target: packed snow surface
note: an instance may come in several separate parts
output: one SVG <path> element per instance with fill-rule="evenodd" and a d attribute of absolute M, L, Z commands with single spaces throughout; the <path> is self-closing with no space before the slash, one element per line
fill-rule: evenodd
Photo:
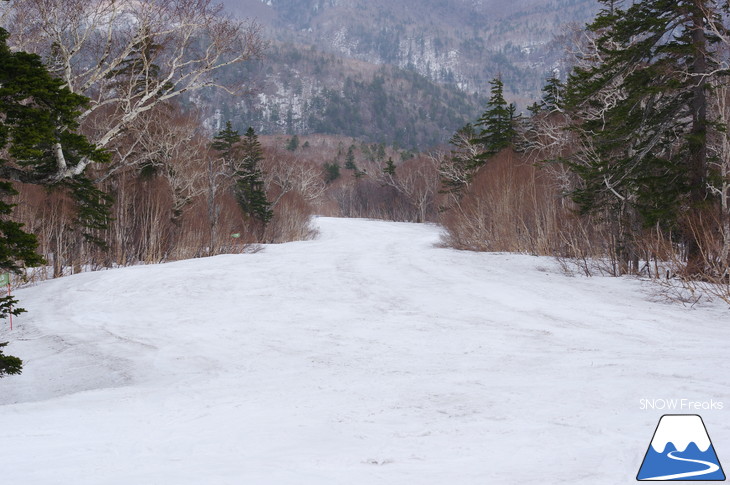
<path fill-rule="evenodd" d="M 0 379 L 0 468 L 4 483 L 97 485 L 194 484 L 604 484 L 633 483 L 661 414 L 701 414 L 720 459 L 730 463 L 730 316 L 726 305 L 702 302 L 691 307 L 656 299 L 651 286 L 631 278 L 566 277 L 551 259 L 519 255 L 464 252 L 439 247 L 440 229 L 436 226 L 357 220 L 318 218 L 320 234 L 316 240 L 265 247 L 263 251 L 76 275 L 16 291 L 28 313 L 15 320 L 12 333 L 3 322 L 0 341 L 11 341 L 6 351 L 25 360 L 24 374 Z M 676 397 L 709 409 L 647 409 L 642 400 L 662 403 Z"/>

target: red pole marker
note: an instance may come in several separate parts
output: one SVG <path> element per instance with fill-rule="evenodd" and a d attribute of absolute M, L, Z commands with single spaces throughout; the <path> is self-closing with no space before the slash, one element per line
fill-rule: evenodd
<path fill-rule="evenodd" d="M 9 316 L 10 328 L 11 332 L 13 330 L 12 311 L 12 307 L 9 308 L 10 311 Z M 8 291 L 8 295 L 10 298 L 11 294 L 11 285 L 8 283 L 7 287 Z"/>
<path fill-rule="evenodd" d="M 0 273 L 0 285 L 7 285 L 8 300 L 11 295 L 11 284 L 10 273 Z M 12 315 L 12 306 L 8 306 L 9 313 L 8 313 L 10 325 L 10 330 L 14 329 L 13 328 Z"/>

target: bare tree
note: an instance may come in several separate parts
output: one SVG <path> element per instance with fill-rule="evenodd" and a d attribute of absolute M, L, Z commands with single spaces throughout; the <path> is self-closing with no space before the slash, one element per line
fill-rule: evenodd
<path fill-rule="evenodd" d="M 292 192 L 297 192 L 308 202 L 312 202 L 320 198 L 326 190 L 326 184 L 322 175 L 321 167 L 313 163 L 301 160 L 289 152 L 277 149 L 268 151 L 264 161 L 264 182 L 267 193 L 276 193 L 270 206 L 275 207 L 285 194 Z"/>
<path fill-rule="evenodd" d="M 0 19 L 12 34 L 13 47 L 43 55 L 50 70 L 62 79 L 72 92 L 82 94 L 92 100 L 80 117 L 83 129 L 99 148 L 113 148 L 115 142 L 143 114 L 172 99 L 203 88 L 216 87 L 232 92 L 244 89 L 239 81 L 230 85 L 221 81 L 218 75 L 223 67 L 260 57 L 265 46 L 257 23 L 237 21 L 223 15 L 221 7 L 208 0 L 13 0 L 1 10 Z M 73 165 L 67 161 L 61 144 L 57 143 L 54 150 L 57 168 L 53 178 L 57 180 L 80 174 L 91 162 L 85 157 Z M 123 157 L 117 163 L 129 163 L 131 159 Z M 110 172 L 119 169 L 111 165 Z"/>
<path fill-rule="evenodd" d="M 710 191 L 718 197 L 720 201 L 721 232 L 723 240 L 720 258 L 725 268 L 730 268 L 730 134 L 720 132 L 716 138 L 711 140 L 710 149 L 714 156 L 710 160 L 710 165 L 717 169 L 720 176 L 715 182 L 708 182 Z M 713 100 L 715 105 L 711 108 L 717 112 L 717 120 L 725 126 L 730 126 L 730 86 L 722 85 L 715 88 L 716 96 Z"/>
<path fill-rule="evenodd" d="M 715 86 L 714 85 L 710 109 L 714 111 L 718 122 L 725 127 L 724 132 L 718 132 L 716 137 L 710 140 L 709 149 L 715 156 L 710 159 L 709 165 L 718 170 L 720 176 L 716 183 L 708 182 L 710 192 L 718 196 L 720 203 L 720 227 L 723 240 L 721 249 L 720 258 L 726 272 L 730 270 L 730 132 L 730 87 L 726 78 Z M 726 15 L 712 22 L 708 22 L 708 27 L 716 36 L 719 40 L 717 49 L 722 52 L 720 65 L 716 66 L 714 74 L 719 70 L 727 71 L 730 67 L 730 18 Z M 714 18 L 709 10 L 704 12 L 707 18 Z"/>
<path fill-rule="evenodd" d="M 199 124 L 197 117 L 193 114 L 182 114 L 171 106 L 158 106 L 157 110 L 145 112 L 137 118 L 132 128 L 140 147 L 140 157 L 137 161 L 142 167 L 166 179 L 172 194 L 172 206 L 171 221 L 179 227 L 184 210 L 194 198 L 206 191 L 207 174 L 205 169 L 209 156 L 208 139 L 198 132 Z"/>
<path fill-rule="evenodd" d="M 430 210 L 434 208 L 436 197 L 441 186 L 439 176 L 439 166 L 435 157 L 421 156 L 408 160 L 393 170 L 385 170 L 381 168 L 374 176 L 376 180 L 395 189 L 399 194 L 403 196 L 416 211 L 416 222 L 427 222 Z"/>
<path fill-rule="evenodd" d="M 232 170 L 222 157 L 216 157 L 209 153 L 206 164 L 205 175 L 207 198 L 207 209 L 209 225 L 209 246 L 208 250 L 210 254 L 215 254 L 218 250 L 219 243 L 218 232 L 218 228 L 221 212 L 221 207 L 218 200 L 220 195 L 233 185 L 233 181 Z"/>

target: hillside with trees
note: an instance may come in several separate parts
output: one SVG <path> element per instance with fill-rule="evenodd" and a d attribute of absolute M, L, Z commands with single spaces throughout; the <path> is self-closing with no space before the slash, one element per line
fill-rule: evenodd
<path fill-rule="evenodd" d="M 479 250 L 520 251 L 557 256 L 576 265 L 583 274 L 646 275 L 672 290 L 675 298 L 691 300 L 714 296 L 730 301 L 730 177 L 727 134 L 730 51 L 729 4 L 710 0 L 670 3 L 649 0 L 628 5 L 610 0 L 602 0 L 603 9 L 574 44 L 574 65 L 566 84 L 555 78 L 547 80 L 542 101 L 531 106 L 529 118 L 509 116 L 510 107 L 502 96 L 494 95 L 475 129 L 468 125 L 452 138 L 453 149 L 440 155 L 443 183 L 453 188 L 443 222 L 449 230 L 449 242 L 456 247 Z M 493 145 L 494 140 L 509 140 L 506 144 Z"/>
<path fill-rule="evenodd" d="M 285 0 L 245 0 L 226 2 L 229 9 L 241 16 L 259 18 L 269 34 L 280 41 L 302 45 L 312 45 L 323 51 L 380 65 L 387 64 L 415 71 L 439 83 L 456 86 L 467 92 L 488 93 L 488 81 L 498 74 L 502 75 L 511 95 L 525 101 L 535 98 L 547 73 L 562 66 L 562 47 L 555 39 L 568 32 L 570 23 L 582 25 L 590 20 L 599 8 L 594 0 L 534 0 L 515 2 L 505 2 L 501 0 L 408 0 L 404 1 L 318 0 L 299 1 Z"/>
<path fill-rule="evenodd" d="M 226 3 L 228 10 L 243 17 L 259 19 L 267 38 L 272 40 L 258 71 L 227 70 L 226 76 L 253 76 L 257 81 L 253 89 L 256 96 L 223 96 L 219 91 L 192 101 L 211 118 L 210 125 L 215 130 L 230 118 L 241 131 L 251 124 L 265 134 L 293 134 L 326 133 L 360 137 L 370 142 L 381 142 L 422 149 L 445 142 L 458 127 L 479 114 L 489 93 L 489 81 L 498 75 L 504 82 L 506 92 L 522 111 L 538 97 L 544 80 L 557 72 L 564 76 L 568 69 L 565 58 L 566 39 L 581 25 L 590 19 L 597 8 L 595 0 L 539 0 L 524 2 L 410 0 L 402 2 L 322 1 L 247 0 Z M 395 123 L 395 132 L 386 129 Z"/>
<path fill-rule="evenodd" d="M 378 65 L 325 53 L 314 49 L 276 43 L 268 45 L 263 59 L 222 72 L 223 79 L 247 79 L 252 93 L 246 96 L 232 95 L 220 90 L 211 90 L 191 96 L 191 103 L 204 114 L 211 130 L 219 129 L 228 121 L 243 132 L 250 125 L 262 134 L 300 134 L 323 133 L 359 138 L 366 142 L 391 144 L 410 149 L 424 149 L 445 142 L 449 134 L 478 114 L 483 105 L 483 98 L 446 85 L 439 84 L 416 72 L 387 65 Z"/>

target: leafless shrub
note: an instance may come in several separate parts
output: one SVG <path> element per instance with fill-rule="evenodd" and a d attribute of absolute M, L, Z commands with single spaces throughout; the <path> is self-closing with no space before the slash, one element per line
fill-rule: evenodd
<path fill-rule="evenodd" d="M 655 255 L 653 280 L 657 285 L 659 293 L 670 300 L 693 304 L 703 300 L 711 300 L 718 299 L 730 304 L 730 269 L 723 258 L 724 242 L 719 230 L 718 217 L 719 210 L 707 210 L 703 213 L 694 213 L 691 220 L 683 220 L 683 227 L 691 228 L 694 237 L 702 243 L 702 255 L 704 271 L 700 274 L 686 274 L 687 261 L 686 248 L 674 240 L 671 233 L 654 230 L 651 235 L 651 248 Z"/>
<path fill-rule="evenodd" d="M 570 215 L 562 206 L 559 194 L 553 190 L 545 176 L 534 166 L 522 160 L 510 150 L 505 150 L 481 168 L 464 194 L 444 215 L 442 221 L 448 232 L 445 242 L 454 247 L 473 250 L 526 252 L 533 254 L 554 254 L 562 220 Z"/>
<path fill-rule="evenodd" d="M 274 216 L 271 222 L 266 226 L 264 234 L 264 242 L 277 243 L 311 239 L 316 236 L 316 232 L 311 225 L 312 208 L 303 195 L 297 192 L 288 192 L 279 198 L 277 205 L 274 208 Z"/>

